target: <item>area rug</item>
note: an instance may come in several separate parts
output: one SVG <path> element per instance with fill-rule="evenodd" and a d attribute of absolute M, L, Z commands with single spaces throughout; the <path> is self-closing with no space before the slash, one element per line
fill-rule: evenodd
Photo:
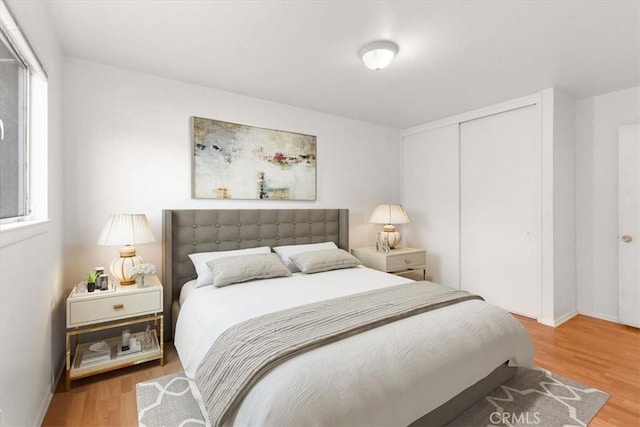
<path fill-rule="evenodd" d="M 531 368 L 519 368 L 515 376 L 477 402 L 449 423 L 448 426 L 462 427 L 475 426 L 542 426 L 546 427 L 575 426 L 586 426 L 595 416 L 609 398 L 608 394 L 538 367 Z"/>
<path fill-rule="evenodd" d="M 596 389 L 563 377 L 538 367 L 532 368 L 520 368 L 514 377 L 477 402 L 449 423 L 448 426 L 460 427 L 485 426 L 537 426 L 551 427 L 570 426 L 586 426 L 592 420 L 608 399 L 610 395 Z M 203 414 L 201 404 L 194 396 L 194 383 L 180 372 L 137 384 L 136 389 L 139 425 L 147 427 L 169 426 L 190 426 L 207 425 Z"/>

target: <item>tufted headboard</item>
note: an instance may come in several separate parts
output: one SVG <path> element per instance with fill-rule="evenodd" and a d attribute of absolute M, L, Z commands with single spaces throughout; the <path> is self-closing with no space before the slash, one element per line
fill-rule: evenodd
<path fill-rule="evenodd" d="M 342 249 L 349 250 L 349 218 L 348 209 L 222 209 L 220 210 L 163 210 L 163 284 L 165 288 L 164 296 L 165 331 L 170 331 L 170 317 L 172 301 L 178 299 L 182 285 L 196 277 L 195 270 L 187 254 L 199 252 L 208 252 L 248 248 L 253 247 L 304 244 L 333 241 Z"/>

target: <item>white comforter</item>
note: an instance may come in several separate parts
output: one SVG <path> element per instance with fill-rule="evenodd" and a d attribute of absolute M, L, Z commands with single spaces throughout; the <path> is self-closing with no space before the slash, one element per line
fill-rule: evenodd
<path fill-rule="evenodd" d="M 508 361 L 511 366 L 531 366 L 534 349 L 528 335 L 520 323 L 503 310 L 478 300 L 471 300 L 401 320 L 308 352 L 280 365 L 258 382 L 245 398 L 233 421 L 235 425 L 284 425 L 378 426 L 407 425 L 439 406 L 489 373 L 503 362 Z M 233 324 L 267 313 L 321 300 L 406 283 L 408 279 L 361 267 L 308 275 L 300 273 L 291 277 L 256 281 L 219 288 L 210 286 L 191 290 L 182 305 L 176 328 L 175 345 L 187 375 L 192 378 L 200 362 L 215 339 Z"/>

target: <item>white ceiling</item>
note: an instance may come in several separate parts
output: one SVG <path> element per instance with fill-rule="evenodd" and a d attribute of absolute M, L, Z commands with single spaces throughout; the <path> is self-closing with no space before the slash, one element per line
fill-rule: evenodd
<path fill-rule="evenodd" d="M 104 1 L 96 0 L 74 1 L 48 0 L 47 5 L 66 55 L 106 64 L 342 116 L 403 128 L 552 87 L 561 88 L 577 99 L 640 85 L 640 2 L 636 1 L 342 1 Z M 365 43 L 381 39 L 393 40 L 401 49 L 389 68 L 376 72 L 366 69 L 356 54 Z"/>

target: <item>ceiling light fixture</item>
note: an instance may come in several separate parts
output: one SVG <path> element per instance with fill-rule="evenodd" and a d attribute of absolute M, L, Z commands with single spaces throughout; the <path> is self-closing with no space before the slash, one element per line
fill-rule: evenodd
<path fill-rule="evenodd" d="M 378 42 L 373 42 L 366 45 L 359 51 L 359 54 L 366 66 L 370 69 L 375 70 L 379 70 L 387 67 L 398 52 L 398 47 L 395 43 L 388 41 L 376 41 Z"/>

